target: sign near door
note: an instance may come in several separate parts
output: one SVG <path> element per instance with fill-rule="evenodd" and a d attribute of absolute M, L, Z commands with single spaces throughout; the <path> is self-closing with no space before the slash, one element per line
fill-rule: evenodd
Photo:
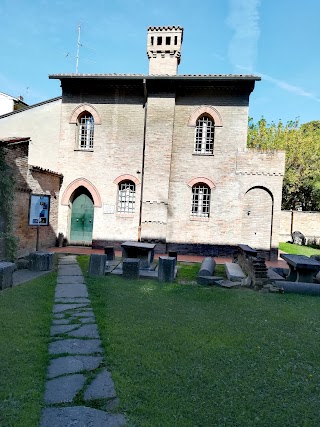
<path fill-rule="evenodd" d="M 29 213 L 29 225 L 38 226 L 45 226 L 49 225 L 49 220 L 50 200 L 50 196 L 44 195 L 40 195 L 30 194 Z"/>

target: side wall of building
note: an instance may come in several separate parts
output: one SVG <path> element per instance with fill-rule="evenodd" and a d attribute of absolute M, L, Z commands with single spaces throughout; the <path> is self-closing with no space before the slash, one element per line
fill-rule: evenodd
<path fill-rule="evenodd" d="M 57 171 L 57 167 L 60 127 L 61 98 L 54 101 L 42 104 L 36 107 L 23 110 L 0 118 L 0 138 L 15 137 L 31 137 L 31 142 L 29 148 L 29 165 L 33 165 L 40 166 L 46 169 Z"/>
<path fill-rule="evenodd" d="M 280 241 L 284 242 L 292 240 L 291 233 L 295 231 L 300 231 L 307 239 L 308 243 L 313 243 L 320 244 L 320 212 L 298 211 L 281 211 L 280 218 L 280 228 L 279 233 L 280 237 Z"/>

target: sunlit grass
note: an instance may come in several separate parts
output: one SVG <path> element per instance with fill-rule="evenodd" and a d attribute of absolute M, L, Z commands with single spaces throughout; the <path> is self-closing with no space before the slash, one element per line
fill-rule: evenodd
<path fill-rule="evenodd" d="M 290 254 L 306 255 L 307 256 L 316 255 L 320 255 L 320 249 L 316 249 L 311 247 L 293 244 L 289 243 L 281 242 L 279 244 L 279 249 L 284 252 Z"/>
<path fill-rule="evenodd" d="M 320 423 L 318 399 L 320 391 L 320 298 L 286 294 L 265 294 L 243 289 L 226 290 L 215 287 L 203 287 L 195 285 L 161 284 L 156 281 L 143 280 L 127 281 L 117 276 L 108 276 L 104 278 L 86 278 L 100 333 L 106 353 L 107 362 L 113 376 L 121 405 L 120 410 L 127 414 L 129 425 L 146 427 L 165 426 L 192 427 L 196 426 L 273 427 L 318 427 Z M 88 265 L 88 257 L 80 257 L 80 262 L 85 272 Z"/>

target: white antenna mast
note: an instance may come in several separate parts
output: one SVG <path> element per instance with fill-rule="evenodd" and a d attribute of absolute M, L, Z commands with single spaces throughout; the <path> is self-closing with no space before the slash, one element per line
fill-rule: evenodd
<path fill-rule="evenodd" d="M 80 33 L 81 27 L 79 23 L 78 28 L 78 38 L 77 45 L 76 62 L 76 74 L 78 74 L 79 57 L 79 52 L 81 44 L 80 43 Z"/>

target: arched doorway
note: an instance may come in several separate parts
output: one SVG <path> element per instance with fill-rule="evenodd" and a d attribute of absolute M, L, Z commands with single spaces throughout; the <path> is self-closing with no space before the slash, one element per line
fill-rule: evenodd
<path fill-rule="evenodd" d="M 242 220 L 242 243 L 250 246 L 258 250 L 270 250 L 271 246 L 273 219 L 273 194 L 266 188 L 257 186 L 251 188 L 245 193 L 244 198 Z"/>
<path fill-rule="evenodd" d="M 90 246 L 92 243 L 92 235 L 94 215 L 94 206 L 93 199 L 89 191 L 84 187 L 80 186 L 73 193 L 70 201 L 72 205 L 71 211 L 70 234 L 70 244 L 75 245 L 86 245 Z"/>

